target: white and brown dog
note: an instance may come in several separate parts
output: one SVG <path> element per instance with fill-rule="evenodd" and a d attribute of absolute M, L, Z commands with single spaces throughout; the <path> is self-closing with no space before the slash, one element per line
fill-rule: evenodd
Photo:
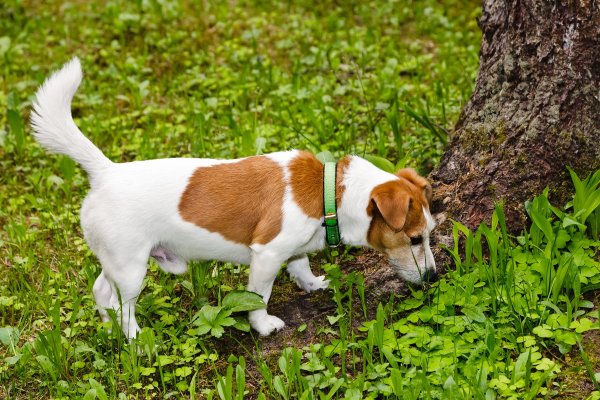
<path fill-rule="evenodd" d="M 48 150 L 67 155 L 79 163 L 90 176 L 91 188 L 81 207 L 81 223 L 86 241 L 101 262 L 102 270 L 94 285 L 93 291 L 102 319 L 109 320 L 106 309 L 114 309 L 120 317 L 122 328 L 128 338 L 135 337 L 139 329 L 135 316 L 135 304 L 145 276 L 149 257 L 154 257 L 163 270 L 180 274 L 187 271 L 187 260 L 212 259 L 250 265 L 248 289 L 261 295 L 268 303 L 274 281 L 283 263 L 287 262 L 287 271 L 303 290 L 310 291 L 327 287 L 327 281 L 312 274 L 306 254 L 323 248 L 325 244 L 323 201 L 323 165 L 309 152 L 289 151 L 235 160 L 183 158 L 113 163 L 83 135 L 72 119 L 70 108 L 72 98 L 82 79 L 80 62 L 75 58 L 46 81 L 36 94 L 31 121 L 36 140 Z M 436 277 L 435 264 L 428 237 L 435 224 L 429 210 L 431 189 L 426 180 L 410 169 L 403 169 L 394 175 L 383 171 L 357 156 L 346 156 L 337 163 L 336 195 L 342 243 L 373 248 L 386 254 L 399 275 L 412 283 Z M 263 336 L 281 328 L 285 322 L 263 310 L 249 312 L 251 326 Z"/>

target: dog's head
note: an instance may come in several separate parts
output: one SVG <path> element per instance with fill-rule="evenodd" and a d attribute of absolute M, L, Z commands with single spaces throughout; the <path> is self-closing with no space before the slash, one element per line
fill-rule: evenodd
<path fill-rule="evenodd" d="M 434 258 L 429 243 L 430 234 L 436 224 L 428 209 L 431 201 L 432 189 L 428 182 L 411 169 L 402 169 L 396 175 L 400 178 L 377 186 L 372 191 L 367 212 L 372 218 L 367 239 L 371 246 L 387 255 L 397 274 L 405 280 L 415 283 L 419 283 L 423 281 L 433 281 L 437 279 L 437 274 Z"/>

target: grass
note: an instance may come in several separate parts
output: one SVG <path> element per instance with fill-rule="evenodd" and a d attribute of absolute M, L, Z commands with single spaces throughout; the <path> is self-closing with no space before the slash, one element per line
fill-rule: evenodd
<path fill-rule="evenodd" d="M 412 166 L 426 174 L 438 161 L 453 125 L 473 89 L 479 51 L 478 2 L 422 1 L 342 2 L 336 5 L 310 2 L 171 2 L 167 1 L 39 2 L 7 0 L 0 10 L 0 109 L 0 238 L 0 397 L 7 398 L 294 398 L 550 398 L 565 391 L 565 356 L 581 354 L 586 378 L 596 386 L 591 398 L 598 398 L 598 361 L 581 346 L 583 334 L 598 328 L 598 312 L 588 295 L 600 285 L 598 265 L 598 176 L 583 182 L 574 177 L 576 197 L 565 209 L 550 206 L 544 193 L 527 206 L 534 225 L 519 238 L 507 235 L 500 206 L 490 224 L 472 232 L 456 223 L 454 248 L 448 249 L 457 266 L 432 287 L 412 287 L 380 303 L 370 301 L 369 277 L 358 270 L 344 272 L 343 267 L 362 258 L 351 248 L 312 257 L 316 268 L 325 270 L 332 282 L 330 290 L 312 297 L 327 307 L 323 319 L 294 325 L 290 343 L 280 343 L 282 335 L 266 341 L 244 331 L 244 319 L 229 300 L 246 286 L 247 267 L 228 264 L 192 263 L 190 274 L 179 277 L 163 274 L 152 264 L 137 306 L 142 332 L 135 345 L 99 322 L 90 290 L 100 267 L 85 244 L 78 225 L 78 210 L 87 189 L 86 177 L 71 160 L 46 154 L 32 139 L 27 123 L 31 98 L 45 77 L 75 54 L 82 59 L 85 79 L 73 103 L 73 114 L 82 130 L 114 161 L 183 156 L 230 158 L 290 148 L 341 155 L 355 152 L 385 166 Z M 291 282 L 282 275 L 275 290 L 296 292 Z"/>

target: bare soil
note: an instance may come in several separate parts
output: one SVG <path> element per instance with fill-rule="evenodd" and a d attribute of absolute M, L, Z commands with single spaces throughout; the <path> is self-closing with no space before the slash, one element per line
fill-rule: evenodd
<path fill-rule="evenodd" d="M 571 352 L 564 356 L 563 362 L 564 366 L 560 375 L 559 382 L 561 386 L 559 399 L 563 400 L 586 399 L 592 391 L 596 390 L 587 369 L 579 349 L 576 345 Z M 592 330 L 584 333 L 582 340 L 582 347 L 589 360 L 591 366 L 594 373 L 600 372 L 600 330 Z M 600 304 L 600 290 L 586 295 L 586 299 L 591 301 L 596 305 Z"/>

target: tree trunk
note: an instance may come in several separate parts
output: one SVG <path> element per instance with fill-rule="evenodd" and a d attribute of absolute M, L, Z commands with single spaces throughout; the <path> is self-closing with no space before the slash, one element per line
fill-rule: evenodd
<path fill-rule="evenodd" d="M 551 189 L 551 198 L 561 207 L 572 192 L 567 165 L 579 173 L 581 177 L 600 167 L 600 0 L 557 1 L 545 0 L 483 0 L 483 12 L 479 24 L 483 32 L 478 75 L 474 93 L 462 112 L 451 138 L 450 144 L 439 165 L 431 174 L 435 192 L 434 211 L 445 211 L 448 216 L 474 229 L 491 215 L 495 203 L 503 198 L 508 225 L 513 232 L 519 232 L 527 223 L 522 203 L 538 194 L 548 185 Z"/>

